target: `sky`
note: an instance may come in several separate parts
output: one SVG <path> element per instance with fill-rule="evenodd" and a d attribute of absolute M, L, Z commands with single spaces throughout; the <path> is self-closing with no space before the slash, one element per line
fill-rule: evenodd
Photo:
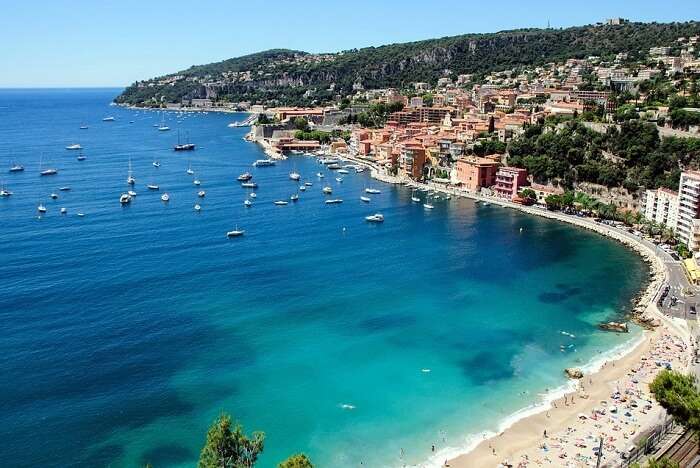
<path fill-rule="evenodd" d="M 329 52 L 477 32 L 488 32 L 527 27 L 564 27 L 596 23 L 610 17 L 624 17 L 634 21 L 661 22 L 700 20 L 700 0 L 590 0 L 575 2 L 560 0 L 500 0 L 493 2 L 478 0 L 364 0 L 341 1 L 219 0 L 0 0 L 0 87 L 123 87 L 135 81 L 178 71 L 195 64 L 203 64 L 273 48 L 284 48 L 316 52 Z"/>

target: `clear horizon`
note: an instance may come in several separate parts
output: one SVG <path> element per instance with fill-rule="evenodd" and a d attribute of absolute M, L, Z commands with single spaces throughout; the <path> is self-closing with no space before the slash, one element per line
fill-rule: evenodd
<path fill-rule="evenodd" d="M 41 14 L 37 15 L 35 3 L 6 5 L 0 41 L 14 46 L 7 47 L 0 56 L 0 63 L 13 65 L 0 72 L 0 88 L 122 88 L 136 81 L 179 71 L 195 64 L 205 64 L 274 48 L 302 50 L 313 53 L 338 51 L 471 33 L 483 33 L 522 28 L 562 28 L 596 23 L 611 17 L 622 17 L 641 22 L 661 22 L 688 21 L 697 19 L 700 9 L 692 0 L 672 0 L 663 4 L 657 2 L 622 0 L 612 5 L 603 0 L 591 0 L 582 8 L 562 9 L 559 1 L 547 0 L 524 4 L 513 0 L 504 0 L 496 10 L 487 4 L 471 4 L 454 0 L 439 0 L 415 14 L 424 3 L 413 0 L 400 2 L 392 0 L 378 4 L 365 0 L 359 0 L 350 5 L 327 4 L 317 0 L 312 0 L 296 10 L 281 2 L 274 2 L 263 13 L 253 4 L 232 5 L 219 0 L 210 2 L 199 17 L 185 0 L 175 0 L 146 8 L 135 0 L 125 0 L 116 5 L 97 5 L 86 0 L 59 1 L 41 5 Z M 445 21 L 457 17 L 461 21 Z"/>

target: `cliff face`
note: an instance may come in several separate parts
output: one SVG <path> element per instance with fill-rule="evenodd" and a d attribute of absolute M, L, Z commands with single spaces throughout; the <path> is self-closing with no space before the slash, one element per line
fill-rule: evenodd
<path fill-rule="evenodd" d="M 700 35 L 700 22 L 661 24 L 632 23 L 616 26 L 589 26 L 555 30 L 520 30 L 486 34 L 473 34 L 410 43 L 381 46 L 330 54 L 310 54 L 303 52 L 277 49 L 205 65 L 195 66 L 180 72 L 135 83 L 129 87 L 115 101 L 121 103 L 153 105 L 164 102 L 177 102 L 183 98 L 198 97 L 226 98 L 230 101 L 271 101 L 283 104 L 296 104 L 327 101 L 352 92 L 354 86 L 362 85 L 365 89 L 406 86 L 413 82 L 435 83 L 440 77 L 483 73 L 594 55 L 608 57 L 619 52 L 628 52 L 632 58 L 646 53 L 650 47 L 675 44 L 677 37 Z"/>

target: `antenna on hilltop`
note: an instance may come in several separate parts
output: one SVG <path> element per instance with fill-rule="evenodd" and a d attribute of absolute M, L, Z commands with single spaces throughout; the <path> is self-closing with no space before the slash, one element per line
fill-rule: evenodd
<path fill-rule="evenodd" d="M 550 21 L 548 18 L 547 23 L 547 29 L 550 29 Z"/>

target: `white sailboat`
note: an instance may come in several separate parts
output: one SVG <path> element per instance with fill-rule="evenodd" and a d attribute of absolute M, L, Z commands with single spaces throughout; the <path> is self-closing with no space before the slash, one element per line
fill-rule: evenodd
<path fill-rule="evenodd" d="M 187 174 L 190 175 L 194 175 L 194 172 L 191 167 L 191 161 L 188 160 L 188 169 L 186 171 Z"/>
<path fill-rule="evenodd" d="M 416 197 L 415 190 L 412 193 L 411 200 L 416 203 L 420 203 L 420 198 Z"/>
<path fill-rule="evenodd" d="M 164 115 L 165 114 L 161 113 L 161 122 L 158 128 L 158 131 L 168 131 L 171 129 L 166 125 L 165 124 Z"/>
<path fill-rule="evenodd" d="M 132 169 L 131 158 L 129 158 L 129 167 L 128 171 L 127 184 L 130 185 L 134 185 L 136 181 L 134 177 L 133 176 Z"/>

